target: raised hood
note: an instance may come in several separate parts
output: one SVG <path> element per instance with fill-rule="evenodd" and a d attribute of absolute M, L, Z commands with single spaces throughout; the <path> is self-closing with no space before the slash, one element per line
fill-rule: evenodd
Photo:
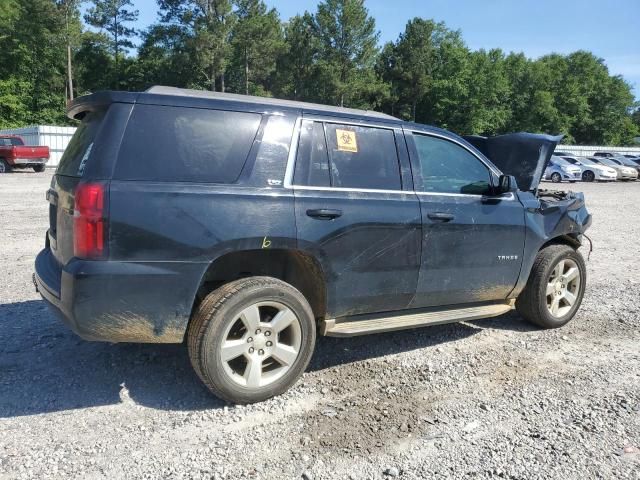
<path fill-rule="evenodd" d="M 563 136 L 555 136 L 539 134 L 526 133 L 522 132 L 491 137 L 471 136 L 463 137 L 479 150 L 506 175 L 513 175 L 516 179 L 520 190 L 527 191 L 532 191 L 536 190 L 557 144 L 559 143 Z"/>

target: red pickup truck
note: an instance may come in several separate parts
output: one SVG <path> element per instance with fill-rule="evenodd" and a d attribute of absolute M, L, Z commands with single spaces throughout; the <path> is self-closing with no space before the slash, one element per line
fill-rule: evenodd
<path fill-rule="evenodd" d="M 49 146 L 30 146 L 26 145 L 21 137 L 13 135 L 0 135 L 0 174 L 9 172 L 14 169 L 23 168 L 32 168 L 36 172 L 43 172 L 50 155 Z"/>

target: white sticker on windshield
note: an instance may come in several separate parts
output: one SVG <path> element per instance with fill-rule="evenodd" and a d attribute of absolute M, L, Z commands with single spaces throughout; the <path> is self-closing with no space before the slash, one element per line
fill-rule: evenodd
<path fill-rule="evenodd" d="M 84 155 L 78 168 L 78 173 L 77 171 L 78 176 L 82 177 L 83 176 L 86 164 L 87 161 L 93 146 L 93 141 L 87 148 Z"/>

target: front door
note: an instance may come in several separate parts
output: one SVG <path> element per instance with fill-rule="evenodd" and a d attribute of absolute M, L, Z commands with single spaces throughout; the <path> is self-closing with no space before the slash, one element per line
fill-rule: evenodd
<path fill-rule="evenodd" d="M 298 248 L 311 254 L 321 265 L 327 288 L 327 316 L 332 317 L 397 310 L 407 307 L 415 293 L 420 263 L 421 235 L 421 222 L 419 202 L 413 190 L 406 144 L 401 130 L 392 125 L 362 125 L 328 119 L 316 118 L 302 121 L 292 184 L 294 190 Z"/>
<path fill-rule="evenodd" d="M 525 241 L 524 208 L 514 194 L 509 193 L 497 198 L 487 198 L 488 188 L 499 172 L 495 171 L 477 154 L 463 144 L 442 136 L 414 132 L 406 134 L 414 173 L 414 180 L 420 203 L 423 225 L 421 266 L 416 295 L 411 307 L 454 305 L 505 299 L 514 287 L 519 276 Z"/>

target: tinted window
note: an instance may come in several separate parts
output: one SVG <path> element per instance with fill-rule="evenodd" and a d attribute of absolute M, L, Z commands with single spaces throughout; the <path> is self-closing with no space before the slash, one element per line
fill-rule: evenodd
<path fill-rule="evenodd" d="M 313 186 L 321 186 L 326 187 L 330 186 L 329 169 L 329 165 L 323 124 L 319 122 L 304 121 L 302 124 L 294 177 L 294 184 L 298 185 Z"/>
<path fill-rule="evenodd" d="M 490 173 L 487 167 L 476 157 L 467 150 L 452 142 L 439 138 L 421 135 L 413 135 L 419 158 L 423 186 L 422 191 L 428 192 L 474 194 L 482 194 L 486 193 L 490 184 Z"/>
<path fill-rule="evenodd" d="M 399 165 L 395 142 L 395 137 L 393 131 L 388 129 L 356 126 L 331 124 L 327 123 L 325 127 L 330 163 L 331 183 L 332 187 L 397 190 L 401 189 Z"/>
<path fill-rule="evenodd" d="M 115 174 L 115 178 L 157 181 L 223 183 L 233 183 L 239 177 L 256 135 L 261 119 L 260 114 L 177 107 L 139 105 L 134 108 L 123 139 Z"/>
<path fill-rule="evenodd" d="M 103 110 L 98 112 L 91 112 L 85 115 L 64 152 L 57 169 L 56 173 L 67 176 L 81 176 L 84 172 L 92 150 L 94 140 L 100 128 L 104 114 Z"/>

